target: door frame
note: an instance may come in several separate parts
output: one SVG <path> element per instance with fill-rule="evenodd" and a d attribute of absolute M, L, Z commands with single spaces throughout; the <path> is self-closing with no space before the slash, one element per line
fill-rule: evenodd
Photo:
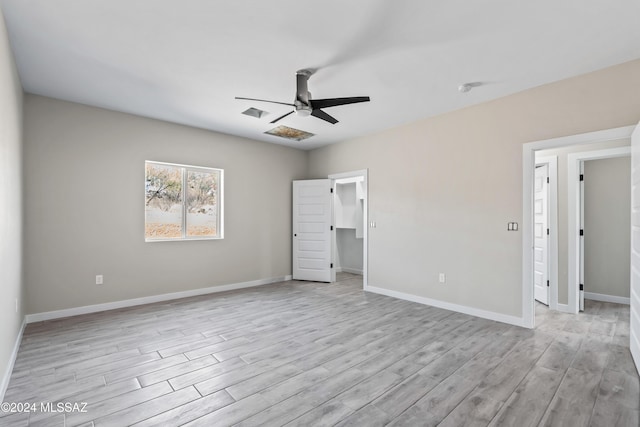
<path fill-rule="evenodd" d="M 540 157 L 535 159 L 535 166 L 546 164 L 548 165 L 549 182 L 548 205 L 549 227 L 550 231 L 548 240 L 549 244 L 548 251 L 548 258 L 549 296 L 549 308 L 553 310 L 558 310 L 558 178 L 557 155 Z"/>
<path fill-rule="evenodd" d="M 579 307 L 580 280 L 582 275 L 584 250 L 581 241 L 579 232 L 584 216 L 583 196 L 581 198 L 581 189 L 579 177 L 581 173 L 584 161 L 612 158 L 631 157 L 631 146 L 613 148 L 567 154 L 568 212 L 568 308 L 570 313 L 579 313 Z"/>
<path fill-rule="evenodd" d="M 335 181 L 339 179 L 363 177 L 363 190 L 364 194 L 363 209 L 363 290 L 368 286 L 368 169 L 367 169 L 353 171 L 333 174 L 328 175 L 328 178 L 332 180 L 332 188 L 335 188 Z M 335 260 L 336 252 L 335 248 L 336 242 L 336 228 L 334 227 L 332 234 L 332 250 L 331 257 L 333 265 L 337 265 Z M 332 215 L 332 223 L 335 225 L 335 204 L 333 202 Z M 335 267 L 332 271 L 333 278 L 335 276 Z M 335 189 L 334 191 L 334 198 L 335 196 Z"/>
<path fill-rule="evenodd" d="M 521 300 L 522 326 L 532 329 L 535 325 L 533 274 L 533 209 L 534 185 L 533 173 L 535 166 L 535 151 L 576 145 L 593 143 L 630 138 L 635 126 L 626 126 L 617 128 L 532 142 L 523 144 L 522 149 L 523 172 L 522 179 L 523 186 L 522 193 L 522 224 L 522 295 Z"/>

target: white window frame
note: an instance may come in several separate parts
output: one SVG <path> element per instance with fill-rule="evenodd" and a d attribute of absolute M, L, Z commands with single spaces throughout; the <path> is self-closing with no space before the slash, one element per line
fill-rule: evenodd
<path fill-rule="evenodd" d="M 205 240 L 219 240 L 224 239 L 224 169 L 198 166 L 163 162 L 149 160 L 145 160 L 145 172 L 147 164 L 176 167 L 182 169 L 181 173 L 182 183 L 181 192 L 182 190 L 182 237 L 176 238 L 150 238 L 146 237 L 146 213 L 145 216 L 145 241 L 150 243 L 159 242 L 184 241 Z M 219 176 L 218 187 L 218 196 L 216 206 L 217 210 L 216 215 L 217 224 L 216 225 L 217 236 L 187 236 L 187 195 L 186 190 L 187 174 L 189 171 L 196 172 L 217 172 Z M 144 200 L 146 200 L 146 188 L 145 195 Z"/>

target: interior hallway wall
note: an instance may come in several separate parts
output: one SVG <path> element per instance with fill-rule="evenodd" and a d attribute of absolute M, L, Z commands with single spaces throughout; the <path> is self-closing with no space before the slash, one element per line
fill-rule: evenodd
<path fill-rule="evenodd" d="M 338 228 L 336 231 L 336 240 L 338 267 L 345 271 L 357 273 L 358 272 L 362 273 L 363 265 L 363 238 L 356 238 L 356 229 L 344 229 Z"/>
<path fill-rule="evenodd" d="M 629 298 L 630 294 L 630 246 L 631 178 L 630 157 L 592 160 L 584 162 L 584 230 L 584 290 L 587 292 Z"/>

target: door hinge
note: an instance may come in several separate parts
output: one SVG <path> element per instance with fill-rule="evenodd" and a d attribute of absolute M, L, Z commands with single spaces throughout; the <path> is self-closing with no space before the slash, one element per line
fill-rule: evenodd
<path fill-rule="evenodd" d="M 330 268 L 333 268 L 333 263 L 331 263 L 330 266 Z"/>
<path fill-rule="evenodd" d="M 333 188 L 330 188 L 330 193 L 333 193 Z"/>
<path fill-rule="evenodd" d="M 580 181 L 584 181 L 584 175 L 582 174 L 580 174 L 579 179 Z"/>
<path fill-rule="evenodd" d="M 547 287 L 550 287 L 550 282 L 551 281 L 547 280 Z"/>
<path fill-rule="evenodd" d="M 582 236 L 584 235 L 584 230 L 582 229 L 580 229 L 579 235 Z"/>
<path fill-rule="evenodd" d="M 330 229 L 330 231 L 333 231 L 334 228 L 331 224 Z"/>
<path fill-rule="evenodd" d="M 549 183 L 550 183 L 550 179 L 548 176 L 546 182 Z"/>
<path fill-rule="evenodd" d="M 550 230 L 551 229 L 547 228 L 547 235 L 550 235 Z"/>
<path fill-rule="evenodd" d="M 580 284 L 579 286 L 579 290 L 582 291 L 584 291 L 584 284 Z"/>

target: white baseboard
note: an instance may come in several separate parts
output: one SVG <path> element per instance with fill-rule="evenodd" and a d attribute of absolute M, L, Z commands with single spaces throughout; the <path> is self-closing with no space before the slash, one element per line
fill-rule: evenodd
<path fill-rule="evenodd" d="M 527 327 L 524 318 L 484 310 L 442 301 L 400 292 L 376 287 L 368 286 L 363 289 L 366 291 L 384 295 L 400 299 L 436 307 L 469 315 L 522 327 Z"/>
<path fill-rule="evenodd" d="M 570 309 L 568 304 L 559 304 L 561 303 L 557 304 L 557 311 L 567 313 L 569 313 L 576 314 Z"/>
<path fill-rule="evenodd" d="M 15 342 L 14 347 L 10 359 L 0 383 L 0 402 L 4 402 L 4 397 L 7 389 L 17 356 L 18 352 L 26 325 L 26 317 L 23 321 Z"/>
<path fill-rule="evenodd" d="M 26 315 L 26 322 L 31 323 L 98 312 L 141 305 L 178 299 L 221 292 L 246 288 L 292 280 L 292 275 L 285 276 L 217 286 L 157 295 L 132 299 L 79 307 L 54 311 Z"/>
<path fill-rule="evenodd" d="M 361 269 L 355 269 L 347 267 L 341 267 L 337 269 L 336 268 L 336 272 L 343 272 L 360 275 L 363 275 L 363 270 Z"/>
<path fill-rule="evenodd" d="M 615 296 L 603 294 L 588 292 L 584 292 L 584 298 L 586 299 L 607 302 L 616 303 L 621 304 L 630 305 L 630 298 Z"/>

